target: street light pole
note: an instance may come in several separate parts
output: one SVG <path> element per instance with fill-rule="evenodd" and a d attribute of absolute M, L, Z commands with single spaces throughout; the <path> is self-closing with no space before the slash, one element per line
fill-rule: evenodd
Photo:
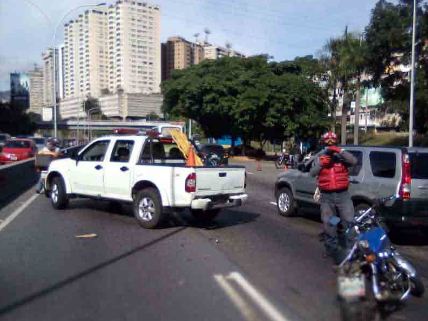
<path fill-rule="evenodd" d="M 91 121 L 91 114 L 95 111 L 100 111 L 100 108 L 98 107 L 92 107 L 94 108 L 90 108 L 87 112 L 88 116 L 88 137 L 90 142 L 92 139 L 92 134 L 90 125 Z"/>
<path fill-rule="evenodd" d="M 413 3 L 413 19 L 412 38 L 412 42 L 411 65 L 411 83 L 410 90 L 409 123 L 409 147 L 413 147 L 413 143 L 414 117 L 414 93 L 415 67 L 415 49 L 416 27 L 416 13 L 417 5 L 416 0 L 414 0 Z"/>
<path fill-rule="evenodd" d="M 75 11 L 84 8 L 102 6 L 106 4 L 107 3 L 98 3 L 100 4 L 96 4 L 84 5 L 78 6 L 70 10 L 61 18 L 56 26 L 55 25 L 54 32 L 52 41 L 53 59 L 53 110 L 54 132 L 54 137 L 57 137 L 57 106 L 56 83 L 56 50 L 55 46 L 56 40 L 56 33 L 58 28 L 62 23 L 65 18 L 70 14 Z"/>

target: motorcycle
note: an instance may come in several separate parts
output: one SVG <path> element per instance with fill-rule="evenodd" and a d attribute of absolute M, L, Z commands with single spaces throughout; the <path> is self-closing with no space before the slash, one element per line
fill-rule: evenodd
<path fill-rule="evenodd" d="M 284 168 L 284 166 L 289 165 L 290 161 L 290 155 L 283 150 L 282 152 L 276 160 L 275 163 L 275 167 L 278 169 Z"/>
<path fill-rule="evenodd" d="M 410 294 L 419 297 L 424 294 L 424 285 L 412 264 L 399 253 L 391 243 L 376 210 L 392 206 L 397 197 L 393 196 L 378 200 L 376 205 L 364 211 L 360 211 L 345 232 L 347 242 L 352 245 L 349 252 L 339 265 L 337 281 L 338 287 L 338 294 L 341 306 L 342 320 L 370 320 L 370 299 L 374 298 L 375 305 L 374 310 L 379 309 L 381 313 L 395 308 L 408 298 Z"/>

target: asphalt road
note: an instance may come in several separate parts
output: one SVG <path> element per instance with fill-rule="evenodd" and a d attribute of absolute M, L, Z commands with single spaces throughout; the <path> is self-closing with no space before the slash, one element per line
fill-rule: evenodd
<path fill-rule="evenodd" d="M 0 251 L 2 255 L 0 266 L 0 320 L 245 320 L 249 321 L 264 320 L 340 320 L 336 295 L 336 276 L 329 259 L 324 257 L 322 244 L 317 240 L 321 227 L 317 213 L 303 213 L 301 217 L 285 218 L 277 215 L 273 194 L 273 183 L 279 170 L 264 162 L 262 171 L 256 171 L 254 162 L 247 163 L 249 200 L 244 206 L 223 211 L 213 223 L 201 225 L 187 213 L 175 213 L 164 228 L 156 230 L 144 230 L 137 225 L 128 206 L 112 207 L 110 203 L 87 200 L 73 200 L 68 209 L 61 211 L 53 210 L 47 198 L 39 196 L 32 200 L 33 191 L 28 191 L 14 202 L 0 211 Z M 428 286 L 428 242 L 422 236 L 400 237 L 400 252 L 410 257 Z M 403 308 L 389 316 L 387 320 L 425 320 L 428 298 L 411 298 Z M 28 206 L 5 227 L 3 222 L 27 202 Z M 94 238 L 76 238 L 77 235 L 96 234 Z M 418 245 L 406 245 L 410 240 Z"/>

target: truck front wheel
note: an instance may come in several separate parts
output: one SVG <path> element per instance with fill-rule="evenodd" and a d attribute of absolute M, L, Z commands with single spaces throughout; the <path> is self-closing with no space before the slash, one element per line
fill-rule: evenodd
<path fill-rule="evenodd" d="M 59 176 L 55 176 L 52 181 L 50 195 L 52 206 L 56 209 L 63 209 L 67 207 L 68 203 L 68 196 L 66 192 L 65 185 L 63 179 Z"/>
<path fill-rule="evenodd" d="M 141 226 L 145 228 L 152 229 L 160 226 L 164 219 L 164 215 L 162 207 L 161 199 L 157 190 L 153 188 L 147 188 L 137 192 L 134 202 L 134 215 Z"/>
<path fill-rule="evenodd" d="M 214 220 L 219 213 L 220 211 L 220 209 L 214 209 L 203 211 L 205 210 L 199 210 L 193 209 L 195 210 L 191 210 L 191 212 L 194 218 L 200 221 L 202 221 L 206 222 Z"/>

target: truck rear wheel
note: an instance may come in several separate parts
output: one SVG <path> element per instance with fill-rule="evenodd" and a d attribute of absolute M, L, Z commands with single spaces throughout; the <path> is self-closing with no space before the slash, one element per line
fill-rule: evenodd
<path fill-rule="evenodd" d="M 148 229 L 158 228 L 162 223 L 164 219 L 165 213 L 164 215 L 160 196 L 157 190 L 153 188 L 147 188 L 137 192 L 134 202 L 134 215 L 141 226 Z"/>
<path fill-rule="evenodd" d="M 203 211 L 205 210 L 199 210 L 193 209 L 195 210 L 191 210 L 192 216 L 196 219 L 200 221 L 207 222 L 214 220 L 216 218 L 220 211 L 220 209 L 214 209 Z"/>

